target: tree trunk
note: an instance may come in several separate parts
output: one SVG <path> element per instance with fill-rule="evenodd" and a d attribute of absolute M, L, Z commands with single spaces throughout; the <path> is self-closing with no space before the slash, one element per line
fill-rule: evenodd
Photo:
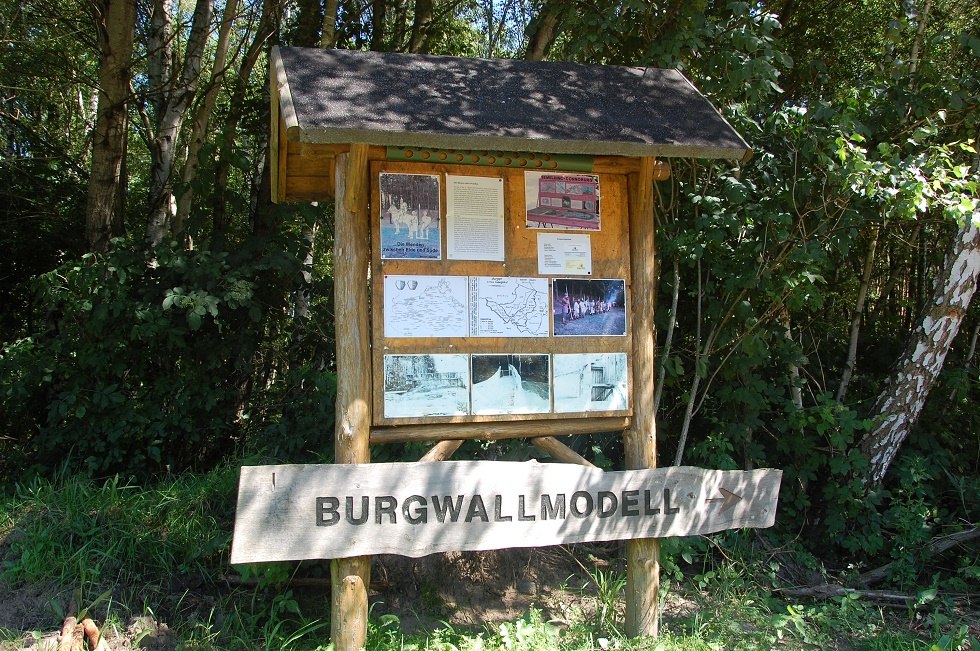
<path fill-rule="evenodd" d="M 216 106 L 218 95 L 227 71 L 226 62 L 232 24 L 237 14 L 239 0 L 227 0 L 222 16 L 209 85 L 200 108 L 194 117 L 191 128 L 191 134 L 188 140 L 186 159 L 181 174 L 181 187 L 177 197 L 177 207 L 172 229 L 175 236 L 181 239 L 195 194 L 192 183 L 196 180 L 200 165 L 200 154 L 207 136 L 208 124 Z"/>
<path fill-rule="evenodd" d="M 871 279 L 880 229 L 876 227 L 868 246 L 868 250 L 865 260 L 862 277 L 854 310 L 852 317 L 848 355 L 836 396 L 836 401 L 841 403 L 844 401 L 850 380 L 856 367 L 858 342 L 867 294 Z"/>
<path fill-rule="evenodd" d="M 155 103 L 157 108 L 155 129 L 150 142 L 151 168 L 148 196 L 148 219 L 146 233 L 146 243 L 151 247 L 160 244 L 171 232 L 176 212 L 172 182 L 173 170 L 181 128 L 196 92 L 200 76 L 202 58 L 210 29 L 211 13 L 211 0 L 197 0 L 179 79 L 173 79 L 171 75 L 176 75 L 175 66 L 167 65 L 168 61 L 163 61 L 163 76 L 160 80 L 161 94 Z M 155 3 L 154 13 L 161 12 L 162 25 L 168 25 L 170 20 L 166 13 L 166 3 L 160 0 Z M 169 30 L 165 28 L 162 36 L 167 37 Z"/>
<path fill-rule="evenodd" d="M 320 48 L 333 48 L 336 44 L 336 25 L 339 0 L 325 0 L 324 12 L 322 22 Z"/>
<path fill-rule="evenodd" d="M 213 245 L 217 248 L 222 248 L 229 227 L 228 218 L 227 194 L 232 164 L 231 163 L 238 125 L 244 110 L 245 99 L 248 92 L 250 75 L 267 42 L 278 31 L 280 4 L 275 0 L 263 0 L 262 13 L 254 36 L 243 58 L 238 74 L 236 84 L 229 102 L 230 107 L 219 146 L 220 156 L 215 171 L 215 189 L 213 207 Z"/>
<path fill-rule="evenodd" d="M 531 61 L 541 61 L 546 57 L 559 32 L 560 16 L 561 10 L 556 2 L 547 2 L 542 8 L 539 14 L 529 27 L 530 32 L 524 58 Z"/>
<path fill-rule="evenodd" d="M 298 341 L 302 340 L 303 331 L 308 326 L 305 322 L 310 313 L 313 273 L 315 244 L 317 228 L 315 224 L 308 223 L 303 226 L 301 239 L 304 252 L 302 265 L 297 278 L 297 284 L 294 296 L 294 321 L 296 328 L 294 339 Z"/>
<path fill-rule="evenodd" d="M 387 6 L 387 0 L 372 0 L 372 30 L 370 44 L 371 51 L 383 51 L 385 42 L 384 39 L 384 28 L 386 20 Z"/>
<path fill-rule="evenodd" d="M 86 208 L 86 238 L 91 251 L 106 251 L 112 238 L 123 234 L 126 182 L 124 173 L 128 126 L 127 100 L 129 95 L 130 74 L 136 12 L 136 0 L 97 0 L 89 4 L 96 21 L 101 57 L 99 77 L 99 98 L 92 152 L 92 164 Z"/>
<path fill-rule="evenodd" d="M 423 53 L 423 46 L 427 41 L 427 32 L 431 27 L 433 15 L 433 0 L 415 0 L 415 4 L 414 17 L 408 51 L 411 53 Z"/>
<path fill-rule="evenodd" d="M 296 26 L 293 35 L 293 44 L 300 47 L 315 47 L 319 42 L 319 32 L 323 23 L 323 14 L 320 0 L 297 0 L 298 9 Z"/>
<path fill-rule="evenodd" d="M 877 424 L 861 442 L 861 449 L 869 459 L 870 468 L 864 482 L 867 487 L 879 484 L 916 421 L 933 384 L 942 369 L 945 358 L 960 327 L 976 288 L 980 271 L 980 230 L 973 224 L 968 222 L 958 228 L 939 274 L 935 280 L 932 299 L 891 380 L 876 402 Z"/>
<path fill-rule="evenodd" d="M 657 371 L 653 407 L 654 414 L 659 413 L 659 407 L 663 393 L 667 363 L 671 352 L 673 336 L 677 320 L 677 312 L 679 297 L 680 275 L 678 258 L 674 255 L 672 263 L 673 273 L 673 285 L 671 305 L 664 343 L 660 358 L 660 363 Z"/>
<path fill-rule="evenodd" d="M 803 403 L 802 388 L 800 385 L 800 372 L 798 364 L 794 361 L 788 365 L 788 369 L 791 399 L 796 409 L 803 410 Z M 780 316 L 780 325 L 784 330 L 786 339 L 790 341 L 794 341 L 792 329 L 792 324 L 790 312 L 786 306 L 782 305 L 779 312 Z"/>

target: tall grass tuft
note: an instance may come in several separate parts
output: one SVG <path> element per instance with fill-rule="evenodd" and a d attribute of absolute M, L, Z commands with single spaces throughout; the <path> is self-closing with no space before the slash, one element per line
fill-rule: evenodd
<path fill-rule="evenodd" d="M 222 563 L 229 546 L 238 468 L 228 466 L 200 475 L 184 475 L 163 480 L 151 488 L 133 486 L 117 477 L 100 482 L 62 472 L 53 480 L 38 479 L 16 488 L 16 497 L 0 511 L 0 544 L 8 546 L 1 575 L 11 588 L 32 583 L 54 583 L 62 587 L 157 582 L 175 575 L 205 571 Z"/>

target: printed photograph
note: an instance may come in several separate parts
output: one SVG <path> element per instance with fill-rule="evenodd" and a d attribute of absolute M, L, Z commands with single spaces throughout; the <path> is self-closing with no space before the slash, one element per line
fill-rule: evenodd
<path fill-rule="evenodd" d="M 540 229 L 581 230 L 601 230 L 600 211 L 599 180 L 597 175 L 583 174 L 567 174 L 527 171 L 525 175 L 526 222 L 527 228 Z"/>
<path fill-rule="evenodd" d="M 553 332 L 555 336 L 626 336 L 626 304 L 625 279 L 591 279 L 555 278 L 553 282 Z"/>
<path fill-rule="evenodd" d="M 469 413 L 469 360 L 466 354 L 438 354 L 434 355 L 384 355 L 384 417 L 389 418 L 465 415 Z"/>
<path fill-rule="evenodd" d="M 472 398 L 472 413 L 477 415 L 490 414 L 522 414 L 547 413 L 551 412 L 550 387 L 550 371 L 549 354 L 521 355 L 475 355 L 471 355 Z"/>
<path fill-rule="evenodd" d="M 562 413 L 600 411 L 619 411 L 628 409 L 629 401 L 627 358 L 626 353 L 587 353 L 585 354 L 556 354 L 553 358 L 554 411 Z"/>
<path fill-rule="evenodd" d="M 379 180 L 381 233 L 380 239 L 381 257 L 385 259 L 441 259 L 440 177 L 436 175 L 382 173 Z"/>

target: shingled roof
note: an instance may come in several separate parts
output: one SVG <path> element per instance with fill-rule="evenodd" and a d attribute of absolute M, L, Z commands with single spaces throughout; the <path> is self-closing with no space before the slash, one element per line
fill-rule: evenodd
<path fill-rule="evenodd" d="M 279 88 L 279 104 L 288 139 L 309 143 L 336 144 L 357 142 L 377 145 L 461 149 L 520 150 L 567 154 L 744 159 L 751 153 L 747 144 L 693 85 L 678 70 L 402 54 L 333 49 L 275 48 L 271 57 Z"/>

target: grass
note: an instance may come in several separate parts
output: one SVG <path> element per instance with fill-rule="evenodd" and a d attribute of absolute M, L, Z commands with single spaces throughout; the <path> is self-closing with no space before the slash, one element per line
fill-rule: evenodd
<path fill-rule="evenodd" d="M 91 612 L 109 634 L 128 637 L 131 645 L 181 649 L 316 651 L 329 649 L 329 589 L 311 593 L 289 590 L 288 581 L 296 565 L 280 564 L 248 568 L 248 583 L 228 563 L 238 466 L 226 466 L 204 474 L 168 478 L 151 487 L 134 487 L 116 479 L 99 483 L 67 475 L 16 487 L 11 497 L 0 500 L 0 595 L 41 594 L 35 610 L 41 610 L 27 629 L 3 620 L 4 597 L 0 596 L 0 651 L 20 648 L 24 639 L 51 633 L 59 627 L 69 597 Z M 704 554 L 704 567 L 683 574 L 670 556 L 665 561 L 666 608 L 660 638 L 631 640 L 623 636 L 623 578 L 620 558 L 583 575 L 589 588 L 567 591 L 561 621 L 549 621 L 545 602 L 515 620 L 474 629 L 455 628 L 448 623 L 408 634 L 395 615 L 372 615 L 369 626 L 368 651 L 432 651 L 647 650 L 849 649 L 871 651 L 980 649 L 961 614 L 945 604 L 933 604 L 931 609 L 886 611 L 869 602 L 849 597 L 814 603 L 786 602 L 772 590 L 776 568 L 729 549 L 723 554 Z M 453 615 L 438 599 L 436 618 Z"/>

